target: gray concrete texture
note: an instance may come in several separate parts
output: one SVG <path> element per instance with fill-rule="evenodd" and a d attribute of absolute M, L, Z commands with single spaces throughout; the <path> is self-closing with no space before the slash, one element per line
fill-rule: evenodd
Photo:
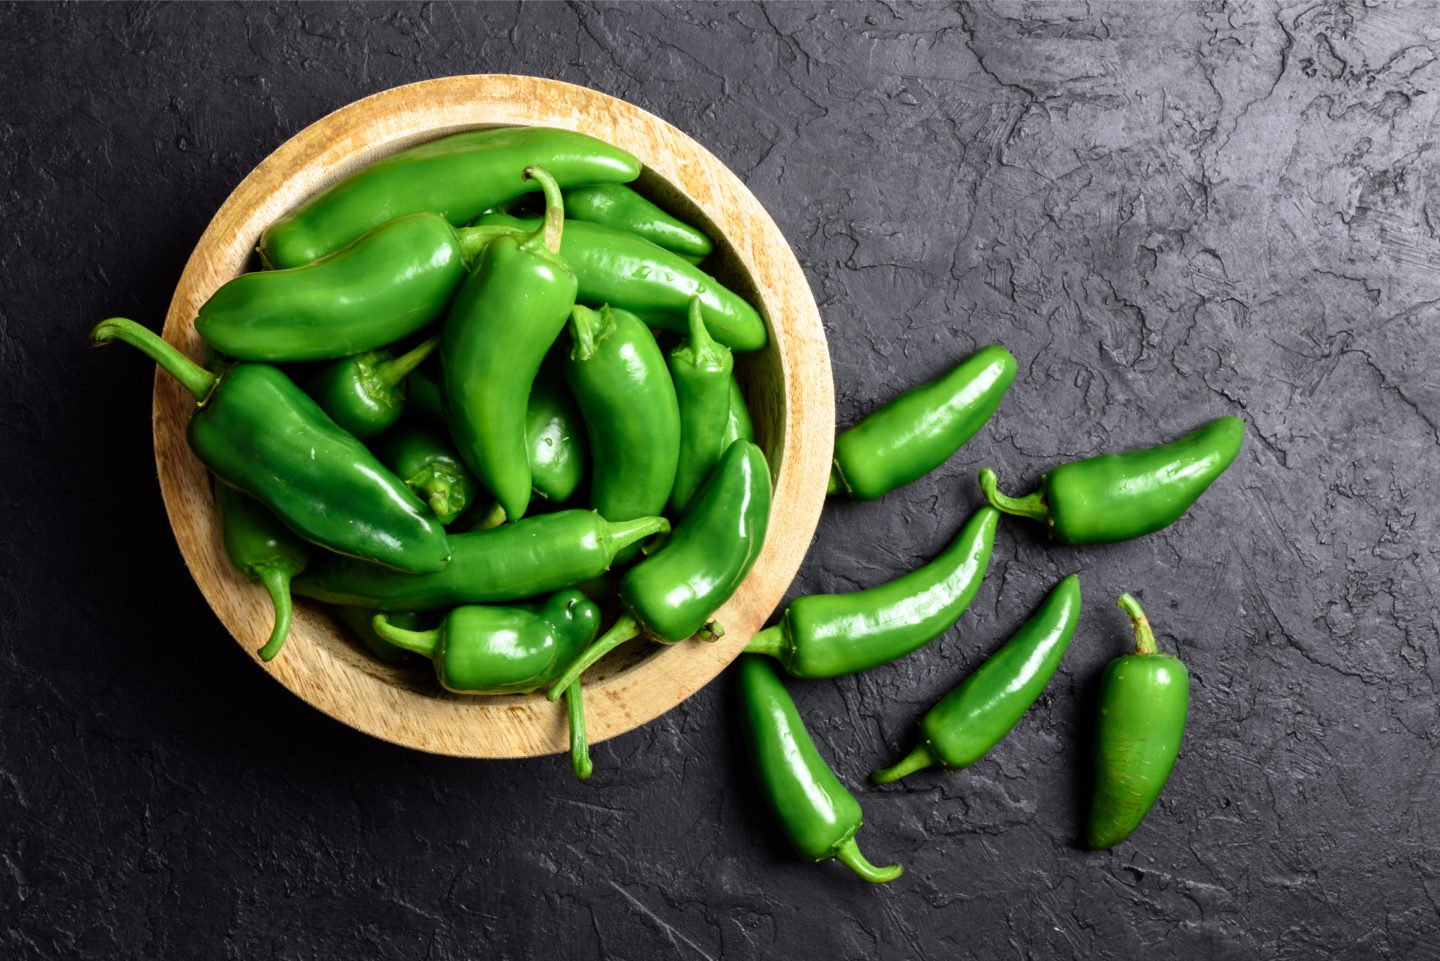
<path fill-rule="evenodd" d="M 1440 959 L 1436 548 L 1440 430 L 1437 123 L 1440 21 L 1435 4 L 645 4 L 0 6 L 0 468 L 9 520 L 0 551 L 0 947 L 7 958 L 1119 958 Z M 792 594 L 858 589 L 893 577 L 938 553 L 978 502 L 975 468 L 993 464 L 1016 493 L 1061 460 L 1173 438 L 1220 413 L 1245 417 L 1248 442 L 1232 469 L 1170 530 L 1131 543 L 1082 549 L 1051 546 L 1033 524 L 1003 523 L 990 576 L 960 624 L 920 653 L 853 678 L 791 685 L 819 746 L 865 805 L 864 850 L 909 869 L 897 883 L 869 888 L 839 866 L 796 863 L 754 788 L 739 741 L 728 677 L 647 727 L 597 747 L 593 782 L 576 784 L 562 758 L 490 764 L 423 756 L 371 740 L 318 715 L 252 668 L 203 603 L 172 546 L 150 462 L 148 370 L 135 357 L 87 352 L 84 331 L 112 313 L 158 324 L 189 251 L 218 204 L 253 165 L 307 123 L 363 94 L 427 77 L 489 71 L 555 76 L 625 98 L 680 126 L 731 166 L 772 213 L 806 269 L 830 337 L 840 426 L 990 341 L 1006 344 L 1021 371 L 998 416 L 935 474 L 871 504 L 830 504 Z M 1191 726 L 1170 786 L 1135 837 L 1109 854 L 1080 850 L 1097 679 L 1129 635 L 1113 598 L 1132 590 L 1193 673 Z M 918 717 L 1021 624 L 1055 580 L 1080 571 L 1086 614 L 1057 678 L 1012 734 L 975 767 L 873 790 L 864 776 L 909 748 Z"/>

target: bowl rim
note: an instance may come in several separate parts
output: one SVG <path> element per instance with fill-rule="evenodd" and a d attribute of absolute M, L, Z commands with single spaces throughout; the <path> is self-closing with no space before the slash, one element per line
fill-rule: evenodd
<path fill-rule="evenodd" d="M 584 687 L 590 740 L 593 744 L 635 729 L 681 703 L 720 673 L 740 652 L 785 595 L 813 539 L 825 497 L 834 437 L 834 399 L 828 350 L 817 305 L 796 257 L 775 222 L 734 173 L 689 135 L 640 107 L 595 90 L 553 79 L 505 74 L 478 74 L 437 78 L 380 91 L 340 108 L 304 128 L 259 162 L 221 205 L 188 259 L 167 313 L 163 336 L 190 356 L 199 357 L 203 345 L 193 326 L 197 309 L 214 290 L 244 268 L 264 227 L 312 193 L 378 156 L 461 129 L 501 125 L 551 126 L 588 133 L 635 153 L 649 171 L 680 191 L 716 228 L 754 284 L 778 362 L 784 401 L 779 404 L 779 436 L 766 445 L 775 484 L 770 527 L 760 557 L 742 585 L 715 616 L 727 627 L 722 640 L 667 645 L 633 666 L 596 679 L 587 674 Z M 255 653 L 269 628 L 269 595 L 232 571 L 220 542 L 206 470 L 187 448 L 184 430 L 194 403 L 175 382 L 157 370 L 153 398 L 153 438 L 162 498 L 185 563 L 217 617 L 255 663 L 307 703 L 351 727 L 392 743 L 433 753 L 469 757 L 526 757 L 568 750 L 564 707 L 541 694 L 473 697 L 454 696 L 397 684 L 392 670 L 355 651 L 318 607 L 297 599 L 292 635 L 281 657 L 261 663 Z"/>

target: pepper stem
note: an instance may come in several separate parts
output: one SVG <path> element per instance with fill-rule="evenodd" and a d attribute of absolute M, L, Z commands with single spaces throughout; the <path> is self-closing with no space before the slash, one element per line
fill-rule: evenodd
<path fill-rule="evenodd" d="M 395 387 L 438 348 L 441 341 L 441 335 L 437 334 L 422 342 L 401 356 L 384 361 L 374 366 L 374 374 L 383 385 L 389 388 Z"/>
<path fill-rule="evenodd" d="M 540 183 L 545 199 L 545 212 L 542 226 L 535 236 L 542 236 L 545 247 L 552 253 L 559 253 L 564 221 L 563 196 L 558 182 L 543 167 L 531 165 L 525 169 L 524 176 Z"/>
<path fill-rule="evenodd" d="M 583 781 L 589 778 L 593 772 L 593 764 L 589 754 L 588 736 L 584 711 L 582 686 L 578 679 L 565 689 L 565 695 L 569 729 L 571 762 L 573 772 L 578 779 Z"/>
<path fill-rule="evenodd" d="M 192 361 L 158 335 L 132 320 L 117 317 L 104 320 L 91 330 L 90 339 L 92 346 L 102 346 L 117 340 L 136 348 L 149 357 L 191 393 L 199 403 L 203 404 L 213 390 L 219 378 Z"/>
<path fill-rule="evenodd" d="M 637 542 L 652 536 L 669 533 L 671 529 L 669 520 L 661 516 L 648 516 L 625 521 L 606 523 L 604 537 L 607 556 L 611 560 L 624 549 Z"/>
<path fill-rule="evenodd" d="M 842 470 L 837 462 L 832 462 L 832 469 L 829 476 L 826 493 L 830 496 L 849 492 L 849 488 L 844 479 Z"/>
<path fill-rule="evenodd" d="M 549 688 L 547 698 L 552 701 L 557 700 L 570 686 L 578 681 L 583 672 L 611 651 L 628 641 L 638 636 L 641 632 L 640 626 L 633 616 L 627 614 L 622 616 L 607 632 L 587 648 L 556 680 Z"/>
<path fill-rule="evenodd" d="M 594 356 L 598 345 L 610 332 L 614 327 L 613 319 L 604 312 L 596 311 L 582 305 L 576 305 L 572 310 L 569 324 L 573 343 L 570 359 L 578 361 L 588 361 Z"/>
<path fill-rule="evenodd" d="M 274 625 L 268 641 L 258 652 L 260 659 L 267 662 L 277 656 L 286 640 L 292 619 L 293 607 L 290 589 L 291 574 L 288 570 L 272 567 L 267 567 L 257 572 L 272 601 L 275 613 Z"/>
<path fill-rule="evenodd" d="M 443 626 L 426 631 L 416 631 L 401 628 L 389 623 L 386 613 L 376 613 L 372 620 L 372 627 L 377 635 L 396 646 L 427 657 L 432 657 L 439 640 Z"/>
<path fill-rule="evenodd" d="M 472 268 L 482 252 L 493 240 L 506 236 L 517 236 L 525 233 L 518 228 L 501 225 L 478 225 L 456 229 L 462 259 L 467 270 Z"/>
<path fill-rule="evenodd" d="M 785 636 L 783 622 L 764 629 L 753 636 L 744 649 L 743 653 L 767 655 L 783 662 L 783 655 L 789 645 Z"/>
<path fill-rule="evenodd" d="M 981 489 L 989 503 L 998 510 L 1008 514 L 1029 518 L 1043 523 L 1050 521 L 1050 512 L 1042 491 L 1038 490 L 1020 498 L 1013 498 L 1003 494 L 997 488 L 997 474 L 989 468 L 981 468 L 979 472 L 979 481 Z"/>
<path fill-rule="evenodd" d="M 1135 640 L 1135 655 L 1152 655 L 1157 653 L 1158 648 L 1154 633 L 1146 615 L 1135 598 L 1130 593 L 1125 593 L 1117 601 L 1117 606 L 1126 612 L 1130 619 L 1134 630 Z"/>
<path fill-rule="evenodd" d="M 900 877 L 905 870 L 898 862 L 882 868 L 875 865 L 868 861 L 859 849 L 853 834 L 839 845 L 834 855 L 835 858 L 852 869 L 860 878 L 872 883 L 885 883 Z"/>
<path fill-rule="evenodd" d="M 871 780 L 877 784 L 891 783 L 920 770 L 936 765 L 939 761 L 924 743 L 918 745 L 903 759 L 891 767 L 878 770 L 872 773 Z"/>
<path fill-rule="evenodd" d="M 691 361 L 696 368 L 704 370 L 728 370 L 733 363 L 730 359 L 732 355 L 731 349 L 716 341 L 710 334 L 704 318 L 702 301 L 698 295 L 690 299 L 688 318 L 688 335 Z"/>

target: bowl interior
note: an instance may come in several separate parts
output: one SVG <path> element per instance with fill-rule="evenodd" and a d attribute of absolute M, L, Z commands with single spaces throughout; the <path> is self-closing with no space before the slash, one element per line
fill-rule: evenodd
<path fill-rule="evenodd" d="M 764 350 L 736 354 L 736 370 L 775 483 L 771 525 L 762 555 L 735 595 L 716 615 L 728 632 L 720 642 L 664 646 L 642 641 L 626 645 L 585 674 L 585 691 L 592 742 L 627 731 L 681 702 L 733 660 L 784 594 L 812 538 L 824 496 L 833 434 L 833 401 L 827 352 L 817 310 L 798 264 L 772 220 L 726 167 L 683 133 L 636 107 L 584 88 L 534 78 L 485 76 L 446 78 L 387 91 L 343 108 L 299 133 L 254 170 L 223 205 L 188 262 L 167 318 L 166 337 L 196 357 L 201 345 L 192 323 L 197 308 L 218 286 L 246 268 L 259 233 L 280 214 L 359 167 L 409 146 L 466 129 L 524 123 L 577 129 L 630 150 L 646 165 L 635 189 L 710 235 L 717 246 L 704 268 L 758 307 L 772 335 Z M 425 668 L 390 666 L 369 656 L 323 605 L 297 599 L 295 623 L 283 654 L 263 667 L 298 695 L 337 719 L 379 737 L 419 749 L 465 756 L 504 757 L 560 752 L 567 748 L 563 708 L 538 694 L 475 697 L 445 693 Z M 155 453 L 172 526 L 197 583 L 232 635 L 252 654 L 268 631 L 270 612 L 264 591 L 236 576 L 223 555 L 204 469 L 184 445 L 183 430 L 193 405 L 168 378 L 156 376 Z"/>

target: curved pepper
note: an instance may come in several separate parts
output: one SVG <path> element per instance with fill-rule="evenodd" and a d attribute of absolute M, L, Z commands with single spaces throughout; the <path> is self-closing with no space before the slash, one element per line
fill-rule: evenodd
<path fill-rule="evenodd" d="M 842 493 L 860 499 L 873 499 L 915 480 L 940 466 L 977 432 L 994 413 L 1016 374 L 1016 361 L 1004 347 L 997 344 L 981 348 L 947 373 L 901 394 L 837 437 L 829 493 Z"/>
<path fill-rule="evenodd" d="M 611 650 L 643 632 L 657 642 L 675 643 L 703 631 L 711 637 L 723 636 L 723 627 L 707 622 L 736 589 L 755 562 L 763 546 L 770 509 L 771 479 L 764 455 L 756 445 L 739 440 L 730 447 L 663 546 L 625 573 L 618 590 L 625 612 L 607 632 L 570 665 L 550 689 L 549 698 L 555 701 L 569 684 Z"/>
<path fill-rule="evenodd" d="M 347 604 L 391 611 L 433 611 L 461 605 L 512 601 L 548 593 L 588 581 L 606 572 L 620 549 L 671 529 L 664 517 L 647 517 L 614 524 L 591 511 L 569 510 L 527 518 L 482 531 L 450 535 L 453 559 L 446 569 L 434 574 L 410 575 L 346 558 L 321 556 L 292 584 L 296 594 L 335 604 Z"/>
<path fill-rule="evenodd" d="M 731 416 L 731 385 L 733 381 L 733 352 L 711 339 L 705 326 L 698 299 L 691 303 L 689 337 L 669 352 L 668 363 L 679 408 L 679 445 L 677 467 L 669 500 L 672 512 L 682 513 L 729 445 L 724 443 L 727 425 Z"/>
<path fill-rule="evenodd" d="M 944 552 L 932 562 L 889 583 L 849 594 L 801 596 L 788 606 L 780 623 L 758 633 L 745 648 L 747 652 L 777 657 L 789 675 L 799 678 L 820 678 L 844 675 L 882 665 L 912 652 L 952 627 L 973 599 L 988 568 L 999 512 L 984 506 L 975 513 Z"/>
<path fill-rule="evenodd" d="M 218 377 L 199 367 L 154 333 L 127 319 L 114 318 L 101 322 L 91 333 L 91 344 L 102 345 L 117 339 L 142 351 L 182 384 L 199 402 L 186 431 L 191 450 L 220 479 L 254 496 L 300 536 L 337 552 L 371 560 L 407 572 L 443 571 L 452 556 L 443 530 L 423 504 L 356 439 L 336 426 L 323 411 L 280 370 L 267 364 L 236 363 Z"/>
<path fill-rule="evenodd" d="M 1094 850 L 1110 848 L 1128 838 L 1149 812 L 1169 777 L 1180 748 L 1188 712 L 1189 675 L 1184 663 L 1172 655 L 1158 652 L 1153 632 L 1141 607 L 1132 595 L 1124 594 L 1116 603 L 1130 616 L 1135 636 L 1134 654 L 1116 658 L 1107 665 L 1101 680 L 1099 723 L 1096 738 L 1096 778 L 1087 834 L 1087 845 Z"/>
<path fill-rule="evenodd" d="M 609 305 L 632 312 L 649 326 L 686 334 L 690 300 L 699 296 L 707 328 L 716 340 L 740 352 L 764 347 L 768 339 L 764 322 L 754 307 L 699 268 L 679 256 L 630 233 L 594 223 L 569 221 L 559 252 L 576 272 L 579 302 L 589 306 Z M 521 229 L 533 229 L 536 221 L 494 213 L 480 217 L 477 224 Z"/>
<path fill-rule="evenodd" d="M 325 364 L 305 382 L 306 390 L 339 426 L 361 440 L 377 436 L 394 425 L 406 408 L 406 377 L 440 345 L 439 335 L 426 340 L 397 358 L 387 350 L 371 351 Z"/>
<path fill-rule="evenodd" d="M 282 268 L 303 265 L 343 247 L 368 230 L 399 217 L 418 212 L 437 213 L 456 226 L 469 222 L 483 211 L 525 193 L 540 190 L 537 184 L 516 177 L 527 166 L 544 166 L 562 187 L 633 180 L 640 174 L 640 162 L 630 153 L 583 134 L 542 127 L 514 127 L 467 131 L 414 147 L 371 163 L 319 193 L 273 223 L 260 238 L 259 253 L 268 266 Z"/>
<path fill-rule="evenodd" d="M 863 812 L 858 802 L 823 761 L 780 678 L 765 659 L 743 654 L 737 661 L 738 684 L 742 724 L 758 785 L 800 858 L 813 863 L 835 857 L 868 882 L 879 883 L 895 879 L 904 872 L 899 863 L 881 868 L 870 863 L 857 848 L 856 836 L 863 823 Z"/>
<path fill-rule="evenodd" d="M 195 323 L 200 336 L 224 354 L 244 360 L 278 362 L 332 359 L 383 347 L 416 333 L 443 315 L 468 267 L 491 240 L 516 233 L 513 229 L 483 228 L 455 229 L 440 216 L 421 213 L 385 223 L 324 258 L 295 268 L 244 273 L 223 285 L 199 309 Z"/>
<path fill-rule="evenodd" d="M 1012 729 L 1047 685 L 1072 638 L 1079 619 L 1081 597 L 1078 576 L 1070 575 L 1057 585 L 1033 616 L 969 678 L 939 701 L 920 721 L 920 743 L 898 764 L 872 773 L 874 783 L 889 783 L 930 766 L 941 765 L 950 770 L 964 769 L 982 757 Z"/>
<path fill-rule="evenodd" d="M 426 502 L 441 524 L 450 525 L 477 499 L 477 484 L 467 470 L 444 427 L 427 418 L 410 416 L 384 434 L 375 445 L 378 456 L 414 494 Z"/>
<path fill-rule="evenodd" d="M 1102 455 L 1061 465 L 1042 477 L 1040 490 L 1021 498 L 1011 498 L 998 492 L 996 472 L 982 467 L 979 484 L 991 504 L 1001 511 L 1046 523 L 1052 538 L 1070 544 L 1105 543 L 1129 539 L 1158 531 L 1179 519 L 1219 475 L 1232 463 L 1242 445 L 1244 424 L 1238 417 L 1219 417 L 1174 442 L 1118 455 Z"/>
<path fill-rule="evenodd" d="M 526 418 L 526 434 L 533 491 L 552 503 L 564 503 L 574 495 L 584 477 L 589 453 L 584 422 L 576 401 L 566 383 L 558 359 L 554 354 L 542 366 L 529 395 Z"/>
<path fill-rule="evenodd" d="M 565 376 L 581 411 L 592 457 L 591 505 L 612 522 L 661 513 L 669 500 L 675 481 L 680 444 L 680 417 L 675 387 L 658 345 L 647 327 L 629 312 L 606 307 L 597 312 L 578 305 L 571 312 L 572 353 L 565 365 Z"/>
<path fill-rule="evenodd" d="M 622 184 L 598 184 L 564 191 L 566 217 L 576 220 L 595 223 L 634 234 L 693 263 L 699 263 L 713 251 L 713 243 L 705 233 L 676 218 L 629 187 Z M 527 216 L 528 197 L 501 206 L 502 212 L 516 216 Z"/>
<path fill-rule="evenodd" d="M 372 625 L 375 634 L 397 646 L 432 659 L 439 683 L 449 691 L 464 694 L 529 693 L 547 684 L 564 664 L 594 638 L 600 622 L 600 609 L 578 590 L 563 590 L 539 604 L 509 607 L 461 606 L 451 611 L 439 627 L 426 631 L 407 630 L 394 625 L 385 613 L 374 614 Z M 576 776 L 587 779 L 593 769 L 588 754 L 581 686 L 576 682 L 564 691 L 570 709 L 572 762 Z"/>
<path fill-rule="evenodd" d="M 232 565 L 249 581 L 263 585 L 272 600 L 275 616 L 269 639 L 257 652 L 264 662 L 273 659 L 280 651 L 287 637 L 292 618 L 291 579 L 304 570 L 309 560 L 308 547 L 255 499 L 218 480 L 214 485 L 215 504 L 220 523 L 223 546 Z"/>
<path fill-rule="evenodd" d="M 525 176 L 543 183 L 548 213 L 539 228 L 529 236 L 497 239 L 487 247 L 473 275 L 464 283 L 447 317 L 441 354 L 442 384 L 447 422 L 460 454 L 477 478 L 491 491 L 512 521 L 524 517 L 532 491 L 526 432 L 527 400 L 544 358 L 569 317 L 575 301 L 576 283 L 573 272 L 557 254 L 564 222 L 559 187 L 549 173 L 539 168 L 527 168 Z"/>

